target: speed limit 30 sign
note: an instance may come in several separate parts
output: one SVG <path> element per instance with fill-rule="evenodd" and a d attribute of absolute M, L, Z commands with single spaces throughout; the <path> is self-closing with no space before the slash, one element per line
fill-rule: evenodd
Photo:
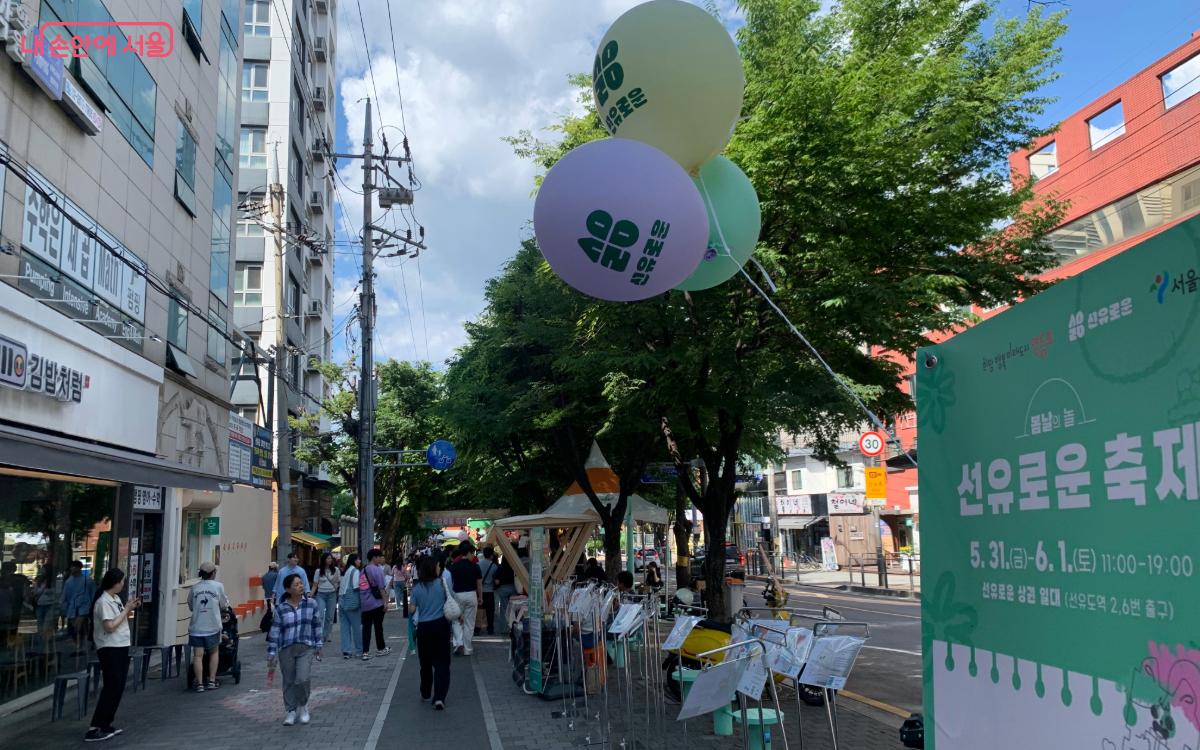
<path fill-rule="evenodd" d="M 886 442 L 884 436 L 877 432 L 872 431 L 861 434 L 858 441 L 858 445 L 862 454 L 869 457 L 879 456 L 883 453 Z"/>

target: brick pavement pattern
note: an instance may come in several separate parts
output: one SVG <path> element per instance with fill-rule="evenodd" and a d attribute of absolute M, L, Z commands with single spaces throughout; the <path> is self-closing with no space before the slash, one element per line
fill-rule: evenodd
<path fill-rule="evenodd" d="M 438 712 L 419 698 L 416 654 L 406 655 L 406 623 L 398 613 L 388 612 L 384 629 L 393 652 L 388 658 L 343 661 L 335 636 L 324 661 L 313 668 L 312 722 L 307 726 L 282 727 L 283 707 L 280 686 L 266 687 L 265 639 L 258 632 L 243 636 L 240 652 L 244 670 L 240 686 L 226 676 L 217 692 L 183 693 L 181 678 L 161 681 L 153 670 L 146 690 L 126 693 L 116 721 L 126 732 L 103 745 L 110 747 L 220 750 L 224 748 L 279 747 L 300 750 L 458 746 L 481 750 L 564 750 L 568 748 L 622 748 L 674 748 L 684 744 L 684 728 L 673 719 L 679 707 L 667 702 L 665 719 L 646 723 L 643 691 L 635 684 L 633 725 L 624 727 L 624 709 L 616 690 L 610 690 L 611 731 L 605 732 L 596 718 L 598 698 L 591 697 L 592 716 L 563 716 L 564 703 L 527 695 L 513 680 L 506 641 L 498 637 L 477 639 L 473 657 L 453 657 L 451 685 L 445 711 Z M 88 720 L 74 720 L 73 695 L 68 695 L 65 719 L 50 723 L 48 700 L 0 722 L 0 746 L 30 749 L 81 747 Z M 840 701 L 839 730 L 842 750 L 888 750 L 901 747 L 895 727 L 863 714 L 850 701 Z M 742 736 L 714 737 L 708 717 L 689 720 L 686 745 L 707 750 L 741 750 Z M 831 748 L 824 710 L 804 706 L 804 747 L 808 750 Z M 402 667 L 376 743 L 369 743 L 383 699 L 398 665 Z M 798 748 L 793 697 L 782 694 L 790 747 Z M 773 747 L 783 748 L 777 733 Z"/>

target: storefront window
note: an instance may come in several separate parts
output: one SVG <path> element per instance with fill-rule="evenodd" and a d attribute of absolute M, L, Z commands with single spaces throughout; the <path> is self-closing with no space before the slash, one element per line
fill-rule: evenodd
<path fill-rule="evenodd" d="M 112 558 L 112 521 L 119 491 L 114 483 L 73 483 L 12 474 L 0 467 L 0 692 L 0 702 L 6 702 L 50 684 L 55 674 L 86 669 L 89 645 L 83 618 L 89 613 L 96 584 Z"/>
<path fill-rule="evenodd" d="M 198 577 L 198 567 L 200 563 L 201 531 L 202 520 L 200 512 L 188 512 L 185 516 L 182 553 L 180 568 L 180 584 Z"/>

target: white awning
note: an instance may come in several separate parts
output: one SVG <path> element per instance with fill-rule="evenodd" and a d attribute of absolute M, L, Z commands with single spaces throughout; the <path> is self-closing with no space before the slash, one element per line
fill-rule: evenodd
<path fill-rule="evenodd" d="M 666 509 L 655 505 L 636 494 L 629 496 L 628 501 L 632 506 L 634 522 L 638 522 L 665 525 L 668 520 L 668 514 Z M 571 514 L 596 513 L 589 498 L 585 494 L 563 495 L 544 512 L 551 514 Z M 597 496 L 601 502 L 610 508 L 615 505 L 618 499 L 618 495 L 614 493 L 601 493 Z"/>
<path fill-rule="evenodd" d="M 819 516 L 778 516 L 779 529 L 805 529 L 814 524 L 828 517 L 820 514 Z"/>

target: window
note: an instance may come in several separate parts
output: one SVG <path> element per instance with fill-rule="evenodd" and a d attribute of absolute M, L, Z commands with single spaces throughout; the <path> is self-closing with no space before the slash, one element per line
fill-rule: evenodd
<path fill-rule="evenodd" d="M 175 296 L 176 292 L 173 289 L 168 304 L 167 341 L 182 351 L 186 352 L 187 348 L 188 311 Z"/>
<path fill-rule="evenodd" d="M 214 179 L 212 214 L 212 232 L 210 266 L 210 289 L 221 302 L 221 305 L 226 305 L 229 285 L 231 237 L 232 201 L 232 189 L 229 177 L 219 162 Z"/>
<path fill-rule="evenodd" d="M 289 274 L 285 302 L 285 311 L 288 316 L 297 317 L 299 313 L 299 303 L 301 295 L 300 286 L 296 279 Z"/>
<path fill-rule="evenodd" d="M 270 37 L 270 25 L 269 4 L 268 0 L 249 0 L 246 4 L 246 14 L 243 26 L 244 34 L 250 36 L 257 36 Z"/>
<path fill-rule="evenodd" d="M 238 413 L 244 418 L 253 423 L 257 422 L 258 409 L 257 406 L 242 406 L 237 409 Z"/>
<path fill-rule="evenodd" d="M 197 577 L 199 573 L 201 538 L 201 514 L 197 511 L 188 511 L 186 515 L 184 538 L 181 550 L 179 580 L 180 584 Z"/>
<path fill-rule="evenodd" d="M 1089 136 L 1092 150 L 1095 150 L 1125 133 L 1122 103 L 1118 102 L 1088 120 Z"/>
<path fill-rule="evenodd" d="M 202 16 L 203 0 L 183 0 L 183 21 L 182 34 L 199 59 L 203 53 L 201 44 Z"/>
<path fill-rule="evenodd" d="M 837 467 L 837 483 L 839 488 L 850 488 L 854 486 L 854 470 L 853 466 Z"/>
<path fill-rule="evenodd" d="M 1056 146 L 1056 142 L 1052 141 L 1028 157 L 1031 176 L 1036 179 L 1047 176 L 1057 171 Z"/>
<path fill-rule="evenodd" d="M 237 233 L 237 237 L 254 237 L 259 238 L 264 237 L 264 229 L 261 223 L 266 211 L 266 197 L 262 194 L 254 194 L 240 193 L 239 198 L 239 213 Z"/>
<path fill-rule="evenodd" d="M 289 370 L 290 382 L 299 390 L 301 381 L 301 354 L 291 354 L 289 361 Z"/>
<path fill-rule="evenodd" d="M 1165 107 L 1169 109 L 1200 92 L 1200 55 L 1196 55 L 1164 74 L 1161 78 Z"/>
<path fill-rule="evenodd" d="M 266 62 L 245 62 L 243 66 L 242 89 L 242 101 L 247 102 L 268 102 L 268 88 L 269 66 Z"/>
<path fill-rule="evenodd" d="M 797 469 L 790 471 L 790 490 L 794 491 L 803 489 L 802 474 L 802 470 Z"/>
<path fill-rule="evenodd" d="M 234 139 L 238 136 L 238 124 L 235 118 L 238 98 L 236 73 L 238 62 L 235 42 L 222 30 L 219 46 L 219 72 L 217 130 L 217 154 L 227 167 L 232 170 L 235 145 Z"/>
<path fill-rule="evenodd" d="M 241 168 L 267 169 L 266 141 L 266 128 L 242 127 L 241 131 L 239 164 Z"/>
<path fill-rule="evenodd" d="M 235 272 L 234 287 L 234 307 L 262 307 L 262 279 L 263 265 L 239 263 Z"/>
<path fill-rule="evenodd" d="M 223 336 L 227 331 L 226 322 L 216 309 L 210 308 L 208 314 L 208 329 L 207 356 L 219 364 L 223 368 L 227 367 L 227 339 Z"/>
<path fill-rule="evenodd" d="M 293 183 L 298 196 L 304 197 L 305 176 L 304 167 L 304 161 L 294 144 L 291 149 L 290 170 L 289 176 Z"/>
<path fill-rule="evenodd" d="M 195 179 L 196 141 L 182 120 L 178 120 L 177 133 L 175 195 L 178 200 L 191 215 L 195 217 L 195 196 L 194 189 Z"/>
<path fill-rule="evenodd" d="M 293 37 L 292 50 L 298 57 L 301 67 L 309 60 L 307 52 L 307 46 L 305 38 L 301 30 L 301 26 L 298 15 L 293 26 Z M 307 3 L 301 3 L 303 7 L 307 8 Z"/>
<path fill-rule="evenodd" d="M 303 136 L 305 131 L 305 108 L 303 91 L 299 82 L 293 79 L 293 92 L 291 98 L 291 114 L 299 130 L 300 135 Z"/>

